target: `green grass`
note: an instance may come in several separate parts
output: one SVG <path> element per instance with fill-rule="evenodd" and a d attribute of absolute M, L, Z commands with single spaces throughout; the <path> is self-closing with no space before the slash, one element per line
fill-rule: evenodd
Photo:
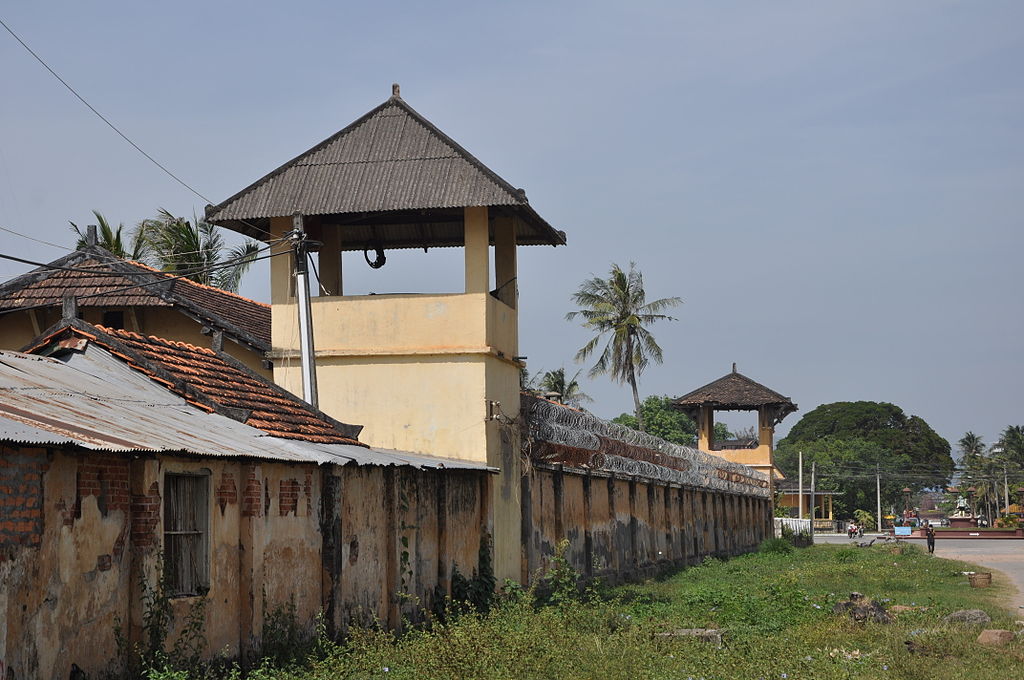
<path fill-rule="evenodd" d="M 983 648 L 973 644 L 979 630 L 944 625 L 941 616 L 962 608 L 983 608 L 995 619 L 990 627 L 1016 629 L 1008 611 L 1001 609 L 1011 591 L 998 579 L 991 589 L 971 589 L 961 572 L 981 568 L 929 556 L 914 545 L 877 546 L 867 549 L 824 545 L 791 552 L 764 552 L 724 561 L 711 560 L 666 579 L 574 597 L 564 578 L 547 606 L 536 606 L 530 592 L 508 595 L 490 613 L 465 615 L 429 631 L 414 631 L 398 637 L 380 631 L 356 631 L 346 645 L 323 647 L 317 659 L 290 670 L 263 668 L 250 677 L 307 680 L 346 678 L 418 679 L 423 678 L 619 678 L 792 679 L 875 678 L 1001 680 L 1024 678 L 1024 645 L 1020 639 L 1003 649 Z M 886 604 L 928 607 L 900 614 L 893 624 L 860 624 L 830 611 L 854 589 Z M 726 646 L 722 649 L 691 639 L 663 635 L 676 628 L 713 627 L 726 630 Z M 917 653 L 909 652 L 904 641 L 913 641 Z"/>

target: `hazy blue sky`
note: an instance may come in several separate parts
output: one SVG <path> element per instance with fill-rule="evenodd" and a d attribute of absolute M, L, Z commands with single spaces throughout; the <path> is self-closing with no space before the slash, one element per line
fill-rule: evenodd
<path fill-rule="evenodd" d="M 1024 321 L 1020 263 L 1024 250 L 1024 3 L 1016 2 L 719 2 L 313 3 L 6 2 L 0 16 L 87 99 L 141 146 L 216 203 L 384 101 L 397 80 L 406 101 L 530 197 L 531 204 L 570 240 L 567 248 L 525 248 L 521 253 L 521 348 L 533 370 L 568 366 L 588 335 L 563 319 L 579 281 L 633 260 L 643 269 L 650 297 L 680 295 L 679 321 L 654 328 L 667 360 L 641 377 L 642 394 L 681 394 L 720 376 L 736 361 L 741 372 L 793 398 L 802 408 L 781 430 L 819 403 L 841 400 L 888 400 L 924 418 L 952 443 L 968 428 L 992 441 L 1005 425 L 1024 423 Z M 130 226 L 163 206 L 178 214 L 202 213 L 203 202 L 165 176 L 94 117 L 4 32 L 0 31 L 0 225 L 54 243 L 71 243 L 67 222 L 87 223 L 94 208 Z M 346 262 L 356 290 L 457 290 L 457 251 L 396 253 L 379 273 L 355 259 Z M 598 415 L 611 417 L 632 407 L 628 391 L 602 378 L 584 381 Z M 62 251 L 0 231 L 0 252 L 49 261 Z M 248 275 L 242 292 L 265 301 L 269 293 L 265 268 Z M 0 280 L 26 270 L 0 261 Z"/>

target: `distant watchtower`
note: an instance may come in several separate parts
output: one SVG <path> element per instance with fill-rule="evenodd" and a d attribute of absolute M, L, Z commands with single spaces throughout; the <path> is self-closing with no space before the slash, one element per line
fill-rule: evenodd
<path fill-rule="evenodd" d="M 744 464 L 768 475 L 771 481 L 784 477 L 774 465 L 773 454 L 774 427 L 789 414 L 797 410 L 797 406 L 790 399 L 743 375 L 738 373 L 734 362 L 732 372 L 675 400 L 671 405 L 676 409 L 682 411 L 695 420 L 698 430 L 698 448 L 731 461 Z M 758 411 L 757 441 L 715 442 L 715 411 Z"/>
<path fill-rule="evenodd" d="M 496 577 L 517 578 L 520 572 L 519 431 L 513 420 L 519 415 L 520 367 L 518 356 L 517 245 L 563 245 L 566 234 L 555 230 L 530 206 L 523 192 L 502 179 L 413 109 L 401 97 L 396 84 L 391 97 L 347 127 L 206 212 L 208 221 L 265 241 L 281 238 L 293 228 L 293 217 L 300 214 L 309 237 L 323 243 L 319 253 L 319 273 L 324 292 L 311 303 L 321 410 L 333 416 L 365 426 L 361 438 L 370 445 L 460 459 L 484 461 L 502 470 L 492 490 Z M 387 249 L 458 247 L 464 248 L 465 289 L 443 294 L 346 295 L 340 252 L 362 251 L 370 262 L 382 264 Z M 284 256 L 271 260 L 274 381 L 295 393 L 302 394 L 292 257 Z M 493 247 L 494 275 L 489 266 Z"/>

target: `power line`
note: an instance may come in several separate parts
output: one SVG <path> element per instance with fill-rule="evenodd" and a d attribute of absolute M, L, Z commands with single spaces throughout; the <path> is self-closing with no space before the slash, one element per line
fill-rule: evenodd
<path fill-rule="evenodd" d="M 5 22 L 0 17 L 0 25 L 5 29 L 52 75 L 70 92 L 113 131 L 157 167 L 183 187 L 208 204 L 213 204 L 214 202 L 177 176 L 138 145 L 95 108 L 52 68 Z M 244 220 L 237 221 L 272 237 L 271 233 L 259 227 Z"/>
<path fill-rule="evenodd" d="M 52 243 L 26 235 L 14 230 L 0 226 L 0 230 L 35 242 L 70 252 L 72 252 L 74 249 Z"/>
<path fill-rule="evenodd" d="M 0 24 L 48 71 L 71 93 L 118 135 L 165 173 L 181 185 L 211 205 L 213 202 L 174 174 L 134 142 L 96 109 L 56 72 L 11 29 L 1 18 Z"/>
<path fill-rule="evenodd" d="M 85 295 L 75 296 L 78 300 L 113 295 L 136 289 L 163 284 L 167 282 L 189 277 L 199 273 L 208 273 L 217 269 L 234 266 L 243 262 L 250 263 L 292 253 L 290 249 L 279 252 L 259 257 L 243 258 L 237 258 L 203 268 L 190 271 L 172 276 L 166 275 L 161 272 L 153 272 L 158 278 L 156 280 L 110 290 L 105 290 Z M 55 303 L 44 303 L 35 305 L 5 309 L 0 309 L 0 316 L 15 312 L 52 307 Z M 271 248 L 270 244 L 256 252 L 262 252 Z M 147 273 L 141 273 L 134 276 L 144 275 Z M 11 257 L 1 255 L 0 257 Z"/>

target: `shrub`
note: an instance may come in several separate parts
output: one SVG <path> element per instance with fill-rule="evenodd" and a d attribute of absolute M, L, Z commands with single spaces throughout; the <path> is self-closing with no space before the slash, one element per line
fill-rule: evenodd
<path fill-rule="evenodd" d="M 771 554 L 788 554 L 794 550 L 792 543 L 784 538 L 769 538 L 762 542 L 759 548 L 759 552 Z"/>
<path fill-rule="evenodd" d="M 1020 518 L 1013 515 L 1008 515 L 1003 517 L 1002 517 L 995 520 L 995 526 L 999 528 L 1018 528 L 1021 524 Z"/>

